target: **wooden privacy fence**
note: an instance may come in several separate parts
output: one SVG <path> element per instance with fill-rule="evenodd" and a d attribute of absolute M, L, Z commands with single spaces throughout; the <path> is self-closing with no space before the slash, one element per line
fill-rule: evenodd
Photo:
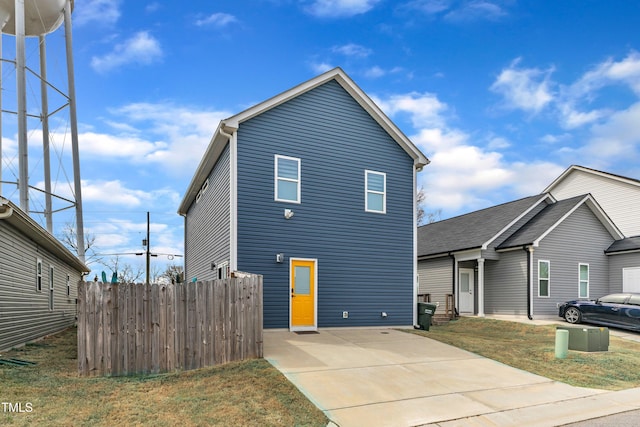
<path fill-rule="evenodd" d="M 186 370 L 251 358 L 263 357 L 262 306 L 262 276 L 236 273 L 236 277 L 220 280 L 160 285 L 126 284 L 94 282 L 80 282 L 78 290 L 78 365 L 80 375 L 124 375 L 165 372 L 180 369 Z"/>

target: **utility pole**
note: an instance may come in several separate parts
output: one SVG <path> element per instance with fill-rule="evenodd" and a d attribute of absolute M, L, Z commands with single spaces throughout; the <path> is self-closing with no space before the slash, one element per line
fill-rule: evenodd
<path fill-rule="evenodd" d="M 150 255 L 151 257 L 150 248 L 150 214 L 148 210 L 147 215 L 147 223 L 146 246 L 146 284 L 148 285 L 150 282 Z"/>

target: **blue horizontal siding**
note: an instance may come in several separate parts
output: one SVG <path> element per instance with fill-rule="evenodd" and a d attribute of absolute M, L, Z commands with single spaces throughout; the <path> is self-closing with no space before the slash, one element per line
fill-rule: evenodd
<path fill-rule="evenodd" d="M 289 258 L 312 258 L 318 260 L 318 326 L 373 326 L 389 324 L 411 324 L 413 316 L 413 161 L 391 137 L 335 82 L 329 82 L 241 124 L 238 134 L 238 269 L 264 275 L 264 327 L 289 327 Z M 301 204 L 274 201 L 274 154 L 301 158 Z M 387 214 L 365 212 L 364 169 L 387 173 Z M 285 207 L 295 212 L 293 219 L 286 220 L 283 214 Z M 276 263 L 276 253 L 285 253 L 285 263 Z M 342 311 L 349 311 L 349 319 L 342 319 Z M 390 316 L 384 320 L 379 314 L 386 311 Z"/>

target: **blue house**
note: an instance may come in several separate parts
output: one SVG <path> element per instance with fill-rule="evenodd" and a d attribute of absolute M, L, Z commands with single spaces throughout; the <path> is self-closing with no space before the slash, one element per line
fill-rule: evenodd
<path fill-rule="evenodd" d="M 234 270 L 264 275 L 264 327 L 297 330 L 314 330 L 319 327 L 401 325 L 414 325 L 417 283 L 416 174 L 430 161 L 341 69 L 336 68 L 222 121 L 219 125 L 177 211 L 185 217 L 185 277 L 189 280 L 207 280 L 226 277 Z"/>

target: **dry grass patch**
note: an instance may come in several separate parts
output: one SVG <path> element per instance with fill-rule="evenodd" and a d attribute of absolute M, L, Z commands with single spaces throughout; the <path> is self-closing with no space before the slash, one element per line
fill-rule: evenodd
<path fill-rule="evenodd" d="M 30 412 L 16 413 L 0 411 L 0 425 L 30 426 L 35 425 L 70 425 L 109 426 L 117 425 L 192 426 L 210 425 L 215 426 L 243 425 L 242 426 L 325 426 L 329 420 L 276 369 L 263 359 L 232 363 L 210 368 L 174 373 L 128 377 L 81 377 L 77 376 L 76 329 L 70 329 L 38 343 L 2 354 L 2 358 L 15 358 L 37 362 L 36 366 L 20 367 L 0 366 L 0 402 L 22 403 L 22 409 L 28 401 L 34 409 Z"/>
<path fill-rule="evenodd" d="M 410 332 L 425 336 L 526 371 L 575 386 L 612 390 L 640 387 L 640 343 L 610 336 L 609 352 L 582 352 L 570 350 L 566 359 L 555 359 L 555 325 L 537 326 L 517 322 L 473 317 L 463 317 L 444 326 L 432 326 L 429 331 L 412 330 Z"/>

